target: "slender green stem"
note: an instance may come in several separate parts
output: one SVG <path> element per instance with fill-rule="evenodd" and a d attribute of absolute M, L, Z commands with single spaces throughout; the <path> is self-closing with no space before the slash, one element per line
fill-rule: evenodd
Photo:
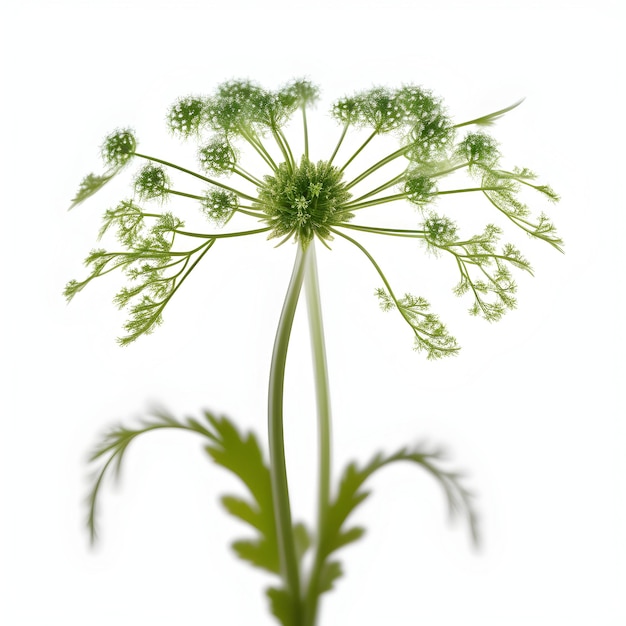
<path fill-rule="evenodd" d="M 293 171 L 294 167 L 288 151 L 286 146 L 283 141 L 283 138 L 280 133 L 276 129 L 272 129 L 272 133 L 277 145 L 282 153 L 285 161 L 290 171 Z"/>
<path fill-rule="evenodd" d="M 288 141 L 282 129 L 278 128 L 277 127 L 277 131 L 283 143 L 287 150 L 292 167 L 294 170 L 296 167 L 296 162 L 292 151 Z"/>
<path fill-rule="evenodd" d="M 416 337 L 420 338 L 420 334 L 430 337 L 434 337 L 433 334 L 423 329 L 422 328 L 418 334 L 418 330 L 407 314 L 394 293 L 385 275 L 379 265 L 365 247 L 356 240 L 341 232 L 332 227 L 328 230 L 342 237 L 352 243 L 361 250 L 374 266 L 384 284 L 389 296 L 393 301 L 397 309 L 413 331 Z M 446 352 L 455 353 L 454 349 L 441 348 Z"/>
<path fill-rule="evenodd" d="M 167 193 L 196 200 L 202 201 L 204 198 L 201 196 L 184 192 L 178 191 L 173 189 L 169 189 L 168 188 Z"/>
<path fill-rule="evenodd" d="M 289 340 L 295 313 L 305 273 L 306 251 L 299 246 L 291 278 L 285 299 L 277 331 L 271 363 L 268 402 L 268 420 L 270 459 L 270 467 L 281 571 L 286 587 L 296 606 L 296 625 L 300 626 L 301 603 L 300 594 L 300 574 L 294 539 L 289 497 L 284 444 L 283 421 L 283 400 L 285 369 Z"/>
<path fill-rule="evenodd" d="M 235 165 L 233 172 L 258 187 L 263 187 L 264 183 L 241 167 Z"/>
<path fill-rule="evenodd" d="M 331 459 L 331 412 L 328 373 L 317 268 L 314 242 L 310 241 L 305 278 L 305 286 L 314 371 L 318 424 L 319 473 L 318 496 L 318 541 L 311 573 L 304 601 L 304 626 L 314 626 L 319 595 L 319 580 L 324 561 L 324 556 L 321 550 L 320 537 L 326 524 L 330 499 Z"/>
<path fill-rule="evenodd" d="M 379 132 L 375 129 L 368 137 L 365 141 L 339 170 L 343 172 L 348 166 L 360 153 L 370 142 Z"/>
<path fill-rule="evenodd" d="M 397 158 L 404 155 L 410 150 L 411 146 L 404 146 L 379 161 L 365 171 L 347 184 L 346 189 L 349 189 L 368 176 L 380 168 L 396 159 Z"/>
<path fill-rule="evenodd" d="M 485 187 L 467 188 L 451 190 L 438 191 L 433 193 L 433 195 L 446 195 L 450 194 L 471 192 L 484 191 L 507 191 L 507 187 L 497 186 L 495 187 Z"/>
<path fill-rule="evenodd" d="M 211 184 L 236 194 L 238 196 L 254 202 L 257 198 L 255 198 L 239 191 L 220 182 L 203 176 L 193 171 L 164 160 L 151 156 L 146 155 L 139 153 L 134 153 L 134 156 L 147 160 L 163 164 L 164 165 L 188 174 Z"/>
<path fill-rule="evenodd" d="M 228 233 L 208 234 L 197 233 L 175 229 L 173 232 L 184 236 L 211 239 L 228 238 L 251 235 L 262 233 L 271 230 L 271 226 L 262 228 L 246 231 Z"/>
<path fill-rule="evenodd" d="M 306 112 L 306 108 L 303 104 L 301 108 L 302 112 L 302 116 L 304 139 L 304 155 L 308 161 L 309 155 L 309 141 L 307 119 Z"/>
<path fill-rule="evenodd" d="M 392 179 L 367 193 L 353 200 L 354 204 L 367 198 L 377 194 L 399 183 L 406 178 L 406 174 L 407 173 L 403 172 Z"/>
<path fill-rule="evenodd" d="M 419 230 L 395 229 L 376 227 L 372 227 L 347 223 L 341 225 L 338 227 L 376 234 L 381 234 L 385 235 L 415 238 L 419 238 L 424 239 L 427 231 Z"/>
<path fill-rule="evenodd" d="M 399 200 L 403 200 L 408 197 L 406 193 L 400 193 L 393 195 L 362 202 L 351 202 L 344 205 L 343 208 L 351 211 L 378 205 Z"/>
<path fill-rule="evenodd" d="M 270 167 L 274 172 L 278 169 L 276 164 L 267 150 L 257 136 L 240 125 L 239 130 L 241 134 Z"/>
<path fill-rule="evenodd" d="M 342 144 L 347 132 L 351 122 L 346 122 L 343 128 L 342 132 L 334 150 L 330 157 L 328 161 L 328 166 L 330 167 L 339 149 Z"/>
<path fill-rule="evenodd" d="M 473 119 L 462 123 L 457 124 L 452 128 L 460 128 L 464 126 L 476 124 L 477 125 L 491 125 L 495 120 L 503 115 L 508 112 L 514 109 L 522 103 L 526 99 L 523 98 L 513 104 L 505 108 L 482 117 Z"/>

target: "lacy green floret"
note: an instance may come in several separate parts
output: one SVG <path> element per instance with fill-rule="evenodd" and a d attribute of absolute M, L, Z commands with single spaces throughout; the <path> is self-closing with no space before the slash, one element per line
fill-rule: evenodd
<path fill-rule="evenodd" d="M 198 97 L 188 96 L 177 101 L 170 109 L 167 116 L 168 125 L 171 131 L 186 138 L 198 132 L 203 120 L 203 114 L 205 107 L 205 103 L 204 99 Z"/>
<path fill-rule="evenodd" d="M 409 140 L 409 148 L 407 151 L 406 156 L 412 161 L 423 163 L 439 159 L 443 157 L 454 139 L 455 131 L 450 121 L 443 113 L 437 112 L 433 112 L 430 118 L 422 118 L 412 127 L 408 136 Z"/>
<path fill-rule="evenodd" d="M 207 191 L 202 201 L 202 209 L 205 214 L 210 220 L 218 225 L 224 225 L 232 216 L 238 206 L 237 196 L 233 193 L 219 189 L 212 189 Z"/>
<path fill-rule="evenodd" d="M 333 104 L 331 111 L 332 116 L 337 120 L 345 124 L 357 123 L 358 119 L 358 115 L 360 111 L 360 103 L 357 97 L 352 96 L 348 97 L 345 97 L 338 100 Z"/>
<path fill-rule="evenodd" d="M 468 134 L 458 145 L 455 152 L 458 157 L 469 164 L 470 169 L 474 166 L 481 166 L 487 168 L 494 167 L 500 159 L 500 155 L 497 142 L 490 136 L 485 133 L 478 132 Z"/>
<path fill-rule="evenodd" d="M 237 159 L 236 154 L 232 146 L 225 137 L 218 137 L 213 138 L 208 144 L 200 149 L 198 154 L 200 163 L 206 172 L 216 174 L 232 172 L 235 167 Z"/>
<path fill-rule="evenodd" d="M 136 193 L 143 199 L 152 199 L 163 198 L 168 192 L 170 188 L 170 182 L 168 177 L 163 168 L 152 164 L 145 165 L 137 176 L 134 184 Z"/>
<path fill-rule="evenodd" d="M 434 246 L 439 247 L 448 245 L 456 239 L 457 227 L 455 223 L 445 216 L 440 216 L 432 213 L 424 223 L 423 228 L 426 234 L 426 241 Z"/>
<path fill-rule="evenodd" d="M 319 99 L 320 91 L 318 86 L 305 79 L 296 79 L 288 83 L 288 84 L 278 92 L 278 98 L 286 104 L 289 103 L 293 106 L 298 107 L 304 107 L 315 103 Z"/>
<path fill-rule="evenodd" d="M 101 149 L 101 153 L 104 163 L 109 166 L 117 168 L 126 164 L 133 155 L 136 149 L 136 140 L 131 129 L 123 129 L 115 131 L 106 137 Z"/>
<path fill-rule="evenodd" d="M 430 125 L 436 120 L 437 125 L 450 126 L 444 115 L 440 101 L 434 98 L 430 92 L 416 86 L 406 86 L 395 90 L 384 87 L 376 87 L 339 100 L 333 106 L 332 113 L 335 118 L 344 123 L 349 123 L 374 129 L 378 133 L 386 133 L 404 127 L 408 129 Z"/>
<path fill-rule="evenodd" d="M 404 192 L 410 202 L 421 207 L 432 201 L 436 192 L 436 181 L 432 178 L 426 175 L 419 173 L 409 174 L 404 186 Z"/>
<path fill-rule="evenodd" d="M 208 100 L 205 110 L 206 120 L 214 130 L 222 131 L 228 134 L 241 134 L 255 125 L 263 121 L 273 100 L 271 94 L 254 83 L 247 80 L 237 80 L 224 82 L 218 87 L 216 96 Z"/>
<path fill-rule="evenodd" d="M 322 161 L 316 164 L 303 157 L 300 166 L 294 170 L 286 163 L 282 163 L 273 176 L 266 176 L 263 186 L 259 188 L 258 200 L 253 206 L 265 214 L 265 220 L 272 228 L 272 237 L 293 237 L 306 245 L 315 235 L 321 239 L 332 239 L 329 228 L 347 223 L 354 215 L 343 206 L 349 199 L 350 195 L 342 180 L 342 172 Z"/>
<path fill-rule="evenodd" d="M 408 85 L 398 90 L 398 99 L 404 112 L 406 118 L 415 122 L 420 122 L 425 123 L 433 119 L 433 117 L 442 112 L 442 106 L 440 100 L 435 98 L 430 91 L 424 89 L 418 86 Z"/>
<path fill-rule="evenodd" d="M 364 125 L 374 128 L 378 133 L 385 133 L 396 129 L 405 122 L 405 113 L 394 91 L 384 88 L 375 88 L 360 95 L 360 115 L 363 121 Z"/>

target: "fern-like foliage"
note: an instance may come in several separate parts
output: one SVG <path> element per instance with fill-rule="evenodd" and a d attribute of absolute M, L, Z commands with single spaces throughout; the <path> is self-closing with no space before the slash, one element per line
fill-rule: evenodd
<path fill-rule="evenodd" d="M 516 284 L 513 279 L 509 267 L 516 267 L 532 274 L 531 266 L 518 249 L 510 243 L 504 244 L 501 250 L 497 249 L 498 238 L 502 231 L 494 225 L 487 225 L 483 233 L 464 240 L 459 240 L 456 236 L 456 226 L 446 218 L 442 218 L 433 214 L 424 224 L 427 245 L 436 252 L 445 251 L 451 254 L 455 260 L 460 273 L 460 280 L 454 289 L 456 295 L 461 296 L 471 291 L 474 297 L 474 302 L 470 309 L 471 315 L 479 315 L 488 321 L 498 321 L 507 310 L 515 308 L 516 302 L 514 295 L 516 291 Z"/>
<path fill-rule="evenodd" d="M 231 515 L 248 524 L 258 532 L 258 538 L 235 541 L 232 547 L 239 557 L 248 561 L 253 565 L 275 574 L 280 574 L 279 555 L 273 504 L 270 470 L 264 458 L 259 444 L 253 433 L 242 435 L 230 421 L 223 417 L 218 419 L 210 415 L 209 420 L 217 436 L 206 448 L 207 452 L 216 463 L 238 476 L 248 489 L 252 499 L 245 499 L 238 496 L 229 495 L 222 497 L 222 504 Z M 296 524 L 294 532 L 302 556 L 310 544 L 309 534 L 303 524 Z"/>
<path fill-rule="evenodd" d="M 120 251 L 109 251 L 100 248 L 92 250 L 83 263 L 92 271 L 83 281 L 72 280 L 66 286 L 64 294 L 69 301 L 94 279 L 119 269 L 123 270 L 128 279 L 128 284 L 120 289 L 114 299 L 116 305 L 129 311 L 130 315 L 124 326 L 127 334 L 119 339 L 120 345 L 127 345 L 143 334 L 150 334 L 162 321 L 162 313 L 169 301 L 195 265 L 214 244 L 216 239 L 207 235 L 199 246 L 183 251 L 172 250 L 177 234 L 183 233 L 184 223 L 171 213 L 155 213 L 147 212 L 132 200 L 124 200 L 113 209 L 106 210 L 99 236 L 103 236 L 111 229 L 116 229 L 118 240 L 126 250 Z"/>
<path fill-rule="evenodd" d="M 460 349 L 455 338 L 448 332 L 446 327 L 440 320 L 438 316 L 430 312 L 430 304 L 423 298 L 408 293 L 400 298 L 395 298 L 392 293 L 382 288 L 377 288 L 375 293 L 379 300 L 379 305 L 384 312 L 396 308 L 411 327 L 414 333 L 414 350 L 419 351 L 425 351 L 429 360 L 433 360 L 454 354 Z"/>
<path fill-rule="evenodd" d="M 100 464 L 93 476 L 93 483 L 87 499 L 88 505 L 87 525 L 92 543 L 96 540 L 98 533 L 97 516 L 100 493 L 105 477 L 110 473 L 119 478 L 124 457 L 131 443 L 140 435 L 165 428 L 185 430 L 199 434 L 209 440 L 206 450 L 215 463 L 237 476 L 247 488 L 250 497 L 231 495 L 222 496 L 221 502 L 228 513 L 252 527 L 258 533 L 254 538 L 235 541 L 231 546 L 237 555 L 254 566 L 280 576 L 280 565 L 270 472 L 257 438 L 253 433 L 242 434 L 227 417 L 217 417 L 205 411 L 201 420 L 190 418 L 179 420 L 164 412 L 158 412 L 141 422 L 134 429 L 119 425 L 108 431 L 90 456 L 89 462 Z M 284 626 L 296 626 L 294 614 L 297 601 L 283 587 L 270 587 L 267 592 L 273 612 Z M 295 523 L 293 530 L 297 553 L 301 562 L 311 543 L 311 535 L 303 523 Z"/>
<path fill-rule="evenodd" d="M 482 182 L 484 193 L 491 203 L 495 207 L 517 226 L 532 237 L 545 241 L 562 253 L 563 240 L 558 236 L 555 226 L 545 213 L 541 213 L 538 218 L 533 218 L 527 205 L 518 199 L 519 183 L 529 186 L 540 192 L 553 202 L 558 201 L 559 197 L 548 185 L 535 185 L 530 183 L 536 176 L 527 169 L 517 169 L 512 172 L 495 169 L 484 171 Z"/>
<path fill-rule="evenodd" d="M 217 438 L 210 421 L 210 414 L 205 413 L 205 421 L 198 421 L 191 418 L 181 421 L 164 412 L 156 412 L 152 417 L 142 420 L 136 428 L 129 428 L 122 425 L 115 426 L 106 432 L 102 440 L 95 448 L 89 458 L 89 463 L 100 464 L 93 476 L 93 484 L 87 498 L 88 506 L 88 514 L 87 523 L 92 544 L 98 537 L 97 515 L 100 492 L 105 476 L 112 471 L 115 477 L 119 478 L 123 460 L 130 444 L 139 436 L 149 432 L 165 429 L 174 429 L 187 430 L 201 435 L 213 441 Z"/>
<path fill-rule="evenodd" d="M 322 563 L 317 580 L 312 583 L 316 585 L 315 592 L 317 596 L 333 588 L 334 582 L 343 574 L 340 562 L 335 559 L 334 552 L 356 541 L 364 535 L 365 529 L 359 526 L 350 526 L 346 521 L 355 510 L 371 493 L 363 487 L 367 480 L 376 472 L 386 466 L 399 462 L 409 462 L 423 468 L 435 478 L 444 491 L 451 516 L 464 516 L 467 521 L 474 544 L 479 542 L 477 516 L 473 506 L 473 496 L 461 483 L 461 474 L 441 468 L 442 452 L 434 450 L 427 450 L 418 445 L 411 449 L 405 447 L 392 455 L 377 454 L 366 466 L 360 467 L 355 463 L 349 464 L 342 475 L 336 495 L 332 498 L 321 532 L 319 550 Z"/>
<path fill-rule="evenodd" d="M 79 188 L 69 208 L 72 209 L 86 200 L 97 192 L 115 176 L 119 170 L 117 168 L 102 175 L 91 173 L 84 177 L 80 183 Z"/>

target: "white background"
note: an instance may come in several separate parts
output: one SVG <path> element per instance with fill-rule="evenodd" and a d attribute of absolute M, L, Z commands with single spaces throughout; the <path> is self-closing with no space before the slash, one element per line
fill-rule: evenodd
<path fill-rule="evenodd" d="M 375 492 L 354 518 L 369 528 L 367 538 L 342 554 L 347 575 L 323 601 L 321 625 L 535 626 L 622 625 L 626 619 L 625 413 L 623 396 L 624 168 L 623 32 L 616 2 L 451 2 L 243 2 L 179 1 L 81 2 L 5 2 L 0 12 L 2 237 L 2 406 L 0 441 L 0 621 L 8 626 L 271 625 L 261 590 L 270 578 L 233 558 L 227 543 L 245 533 L 219 508 L 217 497 L 240 486 L 208 461 L 194 436 L 167 432 L 148 436 L 130 449 L 121 488 L 104 490 L 101 544 L 90 551 L 84 524 L 87 482 L 86 453 L 106 426 L 119 420 L 130 424 L 157 403 L 182 416 L 207 408 L 227 414 L 265 439 L 266 382 L 273 335 L 295 249 L 290 244 L 276 250 L 261 237 L 215 247 L 168 307 L 163 327 L 125 350 L 114 343 L 124 318 L 110 303 L 123 277 L 98 280 L 68 307 L 60 294 L 67 279 L 83 275 L 81 261 L 94 244 L 101 212 L 127 193 L 129 175 L 69 214 L 66 209 L 82 176 L 99 167 L 98 146 L 114 127 L 133 126 L 144 150 L 194 164 L 194 147 L 182 147 L 166 133 L 163 115 L 178 95 L 209 92 L 230 77 L 251 77 L 271 89 L 304 74 L 322 86 L 324 98 L 309 120 L 322 159 L 338 134 L 326 113 L 333 98 L 375 85 L 422 84 L 444 98 L 455 120 L 462 121 L 528 98 L 494 128 L 508 164 L 533 167 L 563 196 L 560 205 L 547 207 L 567 244 L 565 256 L 525 237 L 519 241 L 536 269 L 536 278 L 519 278 L 519 308 L 495 326 L 466 315 L 468 304 L 449 294 L 456 278 L 451 259 L 434 260 L 412 243 L 367 239 L 397 290 L 425 295 L 464 347 L 458 358 L 432 364 L 411 350 L 411 332 L 393 313 L 381 314 L 372 293 L 380 282 L 364 256 L 341 242 L 319 253 L 334 410 L 335 474 L 345 462 L 424 439 L 444 445 L 479 496 L 484 542 L 480 552 L 470 549 L 465 527 L 447 524 L 442 494 L 429 477 L 410 467 L 391 468 L 371 482 Z M 287 442 L 296 517 L 313 517 L 314 412 L 305 315 L 299 311 L 287 372 Z M 438 206 L 460 222 L 475 204 L 456 199 Z M 495 218 L 482 203 L 474 217 L 479 226 Z"/>

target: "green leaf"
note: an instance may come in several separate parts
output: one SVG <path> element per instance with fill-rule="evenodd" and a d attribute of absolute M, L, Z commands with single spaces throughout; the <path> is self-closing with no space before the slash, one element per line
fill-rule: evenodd
<path fill-rule="evenodd" d="M 214 461 L 237 476 L 248 488 L 250 499 L 229 495 L 222 497 L 222 504 L 231 515 L 248 524 L 258 532 L 257 538 L 234 541 L 232 546 L 237 555 L 255 566 L 275 574 L 280 574 L 280 565 L 270 472 L 257 439 L 253 433 L 242 434 L 227 418 L 208 417 L 217 437 L 206 449 Z M 296 524 L 293 530 L 299 555 L 303 556 L 311 543 L 309 533 L 303 524 Z"/>
<path fill-rule="evenodd" d="M 511 105 L 495 112 L 488 114 L 472 120 L 458 124 L 455 127 L 457 128 L 468 125 L 489 126 L 493 125 L 498 119 L 508 112 L 516 108 L 524 102 L 525 98 L 523 98 Z"/>
<path fill-rule="evenodd" d="M 331 500 L 324 523 L 320 540 L 319 552 L 324 563 L 317 582 L 317 595 L 331 589 L 335 580 L 343 574 L 340 563 L 329 558 L 334 552 L 361 538 L 365 531 L 360 526 L 346 527 L 348 518 L 355 510 L 371 493 L 363 487 L 365 483 L 375 472 L 388 465 L 401 461 L 406 461 L 420 466 L 431 474 L 443 488 L 451 515 L 464 515 L 467 520 L 473 541 L 478 542 L 477 518 L 473 506 L 471 493 L 465 489 L 461 483 L 459 474 L 440 468 L 441 455 L 440 451 L 429 451 L 417 446 L 412 449 L 403 448 L 394 454 L 386 456 L 381 453 L 377 454 L 368 464 L 360 469 L 354 461 L 346 467 L 342 476 L 337 493 Z"/>
<path fill-rule="evenodd" d="M 69 208 L 70 210 L 93 195 L 98 191 L 118 173 L 119 169 L 115 169 L 103 175 L 98 175 L 91 173 L 84 177 L 75 196 L 72 200 L 72 203 Z"/>
<path fill-rule="evenodd" d="M 319 594 L 332 590 L 334 586 L 334 582 L 343 575 L 343 570 L 340 562 L 336 561 L 330 561 L 325 563 L 321 571 L 318 590 L 319 589 Z"/>
<path fill-rule="evenodd" d="M 280 574 L 280 566 L 277 551 L 277 546 L 261 538 L 259 539 L 236 540 L 230 545 L 239 558 L 247 561 L 256 567 L 263 569 L 275 574 Z"/>
<path fill-rule="evenodd" d="M 300 562 L 301 562 L 304 556 L 311 546 L 312 544 L 312 539 L 309 531 L 303 523 L 296 523 L 294 526 L 294 537 L 297 556 Z"/>
<path fill-rule="evenodd" d="M 298 626 L 297 621 L 297 609 L 291 595 L 284 588 L 270 587 L 265 591 L 270 601 L 270 607 L 273 614 L 283 626 Z"/>
<path fill-rule="evenodd" d="M 509 243 L 504 244 L 501 250 L 496 249 L 501 230 L 494 225 L 487 225 L 483 233 L 464 240 L 456 239 L 456 229 L 449 230 L 447 235 L 441 236 L 434 232 L 429 232 L 429 227 L 427 222 L 424 227 L 427 231 L 426 241 L 428 246 L 437 252 L 446 251 L 454 257 L 460 274 L 460 280 L 453 290 L 458 297 L 470 292 L 474 297 L 474 301 L 469 310 L 472 315 L 479 315 L 488 321 L 497 321 L 509 310 L 516 307 L 516 284 L 512 278 L 510 266 L 532 273 L 532 267 L 516 247 Z M 430 218 L 438 220 L 442 218 Z"/>
<path fill-rule="evenodd" d="M 258 530 L 263 531 L 263 525 L 262 520 L 259 519 L 259 511 L 248 502 L 238 497 L 227 495 L 221 498 L 222 505 L 229 513 L 252 526 Z"/>
<path fill-rule="evenodd" d="M 440 320 L 438 316 L 429 312 L 430 304 L 423 298 L 407 293 L 401 298 L 397 298 L 383 289 L 379 288 L 374 292 L 379 300 L 379 305 L 383 311 L 389 311 L 396 307 L 404 319 L 411 327 L 415 336 L 414 347 L 415 351 L 426 351 L 429 361 L 456 354 L 460 349 L 454 337 L 448 333 L 446 326 Z"/>
<path fill-rule="evenodd" d="M 484 193 L 493 206 L 501 212 L 516 225 L 532 237 L 543 240 L 562 252 L 563 240 L 557 235 L 556 228 L 543 212 L 535 221 L 530 216 L 530 212 L 527 206 L 516 197 L 519 183 L 528 185 L 543 194 L 552 202 L 557 202 L 560 197 L 547 185 L 533 185 L 528 183 L 528 175 L 523 176 L 524 170 L 517 170 L 522 173 L 517 175 L 499 170 L 490 170 L 484 172 L 482 184 L 485 189 Z"/>
<path fill-rule="evenodd" d="M 129 428 L 119 425 L 110 429 L 95 448 L 89 458 L 89 463 L 100 463 L 93 476 L 93 485 L 87 497 L 88 509 L 87 524 L 89 529 L 91 542 L 95 542 L 98 534 L 97 521 L 97 515 L 100 491 L 105 477 L 110 470 L 114 469 L 114 475 L 119 478 L 124 456 L 130 444 L 140 435 L 160 429 L 169 428 L 187 430 L 201 435 L 213 441 L 216 436 L 211 429 L 210 414 L 205 411 L 204 418 L 206 423 L 192 419 L 180 421 L 165 412 L 160 412 L 141 422 L 137 428 Z"/>

